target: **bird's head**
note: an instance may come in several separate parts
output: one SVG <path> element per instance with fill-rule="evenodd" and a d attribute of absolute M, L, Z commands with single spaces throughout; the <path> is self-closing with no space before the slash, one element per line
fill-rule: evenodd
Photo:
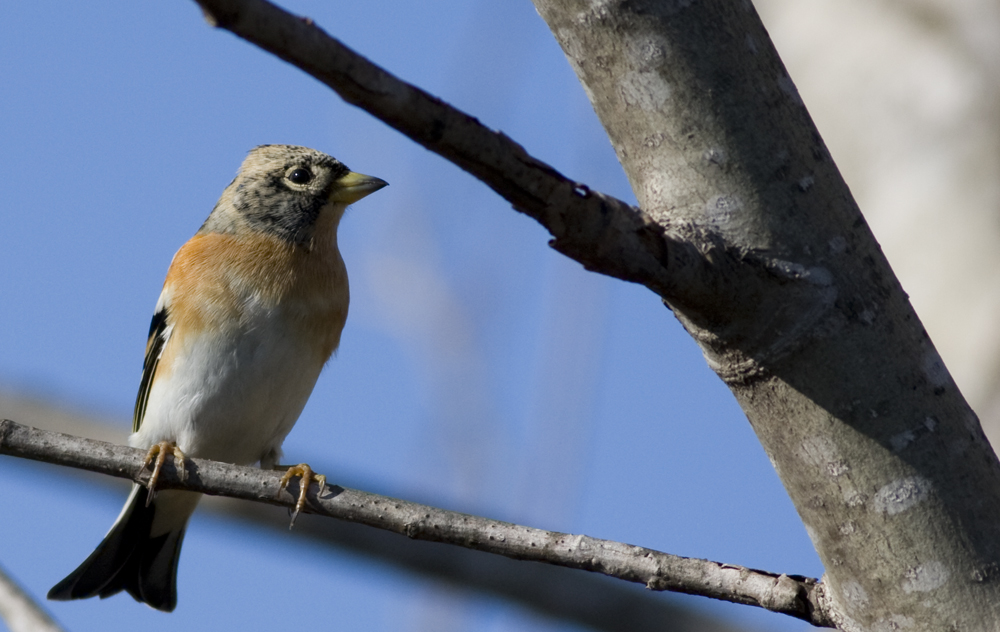
<path fill-rule="evenodd" d="M 284 145 L 262 145 L 251 150 L 233 181 L 226 189 L 200 231 L 228 233 L 249 230 L 264 232 L 293 244 L 307 246 L 313 242 L 318 226 L 335 230 L 346 206 L 388 185 L 381 179 L 353 172 L 333 157 L 307 147 Z"/>

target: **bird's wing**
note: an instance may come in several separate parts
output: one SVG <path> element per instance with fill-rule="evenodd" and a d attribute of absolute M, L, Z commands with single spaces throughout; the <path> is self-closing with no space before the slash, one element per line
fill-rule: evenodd
<path fill-rule="evenodd" d="M 143 371 L 134 409 L 132 432 L 138 432 L 144 417 L 151 388 L 159 361 L 173 328 L 169 323 L 169 312 L 165 299 L 162 294 L 151 322 L 143 366 Z"/>

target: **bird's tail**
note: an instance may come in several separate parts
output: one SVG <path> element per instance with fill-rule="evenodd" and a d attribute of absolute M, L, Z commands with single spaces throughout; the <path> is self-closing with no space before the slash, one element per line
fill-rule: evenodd
<path fill-rule="evenodd" d="M 200 494 L 170 490 L 159 492 L 147 507 L 147 488 L 134 484 L 132 491 L 119 517 L 103 540 L 89 557 L 75 570 L 51 589 L 47 596 L 53 600 L 72 600 L 98 596 L 105 598 L 125 590 L 137 600 L 163 611 L 172 611 L 177 604 L 176 579 L 179 556 L 187 521 L 200 498 Z"/>

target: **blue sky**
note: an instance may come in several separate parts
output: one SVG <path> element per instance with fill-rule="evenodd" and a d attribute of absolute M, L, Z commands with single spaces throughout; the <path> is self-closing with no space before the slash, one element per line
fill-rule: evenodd
<path fill-rule="evenodd" d="M 355 170 L 385 178 L 392 186 L 355 205 L 342 223 L 339 242 L 351 275 L 352 305 L 342 344 L 285 444 L 286 457 L 372 490 L 540 527 L 630 542 L 668 552 L 817 577 L 823 570 L 785 493 L 740 410 L 670 312 L 645 288 L 594 275 L 547 247 L 548 233 L 465 173 L 340 99 L 306 74 L 203 21 L 194 2 L 0 3 L 0 168 L 3 172 L 0 320 L 0 384 L 117 421 L 125 441 L 150 317 L 172 253 L 198 228 L 249 149 L 263 143 L 303 144 L 328 152 Z M 502 131 L 570 177 L 631 202 L 635 199 L 598 122 L 560 50 L 529 2 L 371 2 L 285 2 L 370 59 Z M 120 596 L 107 600 L 48 604 L 54 616 L 71 630 L 179 627 L 190 630 L 312 626 L 336 618 L 338 630 L 545 630 L 559 627 L 496 601 L 441 592 L 427 582 L 345 555 L 316 551 L 292 535 L 273 536 L 199 513 L 187 533 L 180 569 L 178 610 L 167 616 Z M 0 561 L 36 598 L 83 560 L 114 520 L 126 496 L 57 475 L 56 469 L 3 457 L 0 468 Z M 683 602 L 758 628 L 799 631 L 805 624 L 748 608 L 682 597 Z M 302 584 L 324 607 L 294 607 Z"/>

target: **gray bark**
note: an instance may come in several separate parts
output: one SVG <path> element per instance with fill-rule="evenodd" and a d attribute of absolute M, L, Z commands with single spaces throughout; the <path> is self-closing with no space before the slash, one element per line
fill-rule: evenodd
<path fill-rule="evenodd" d="M 262 29 L 254 13 L 276 21 L 277 11 L 264 2 L 202 1 L 214 21 L 303 68 L 355 103 L 467 169 L 548 228 L 556 238 L 553 245 L 592 269 L 645 284 L 661 295 L 700 344 L 710 365 L 729 384 L 775 465 L 826 566 L 831 612 L 842 629 L 994 629 L 998 606 L 998 463 L 975 417 L 953 383 L 851 197 L 749 2 L 538 2 L 537 6 L 568 54 L 605 125 L 643 207 L 642 212 L 562 181 L 525 155 L 502 167 L 507 139 L 490 137 L 473 121 L 450 118 L 443 104 L 387 75 L 342 63 L 343 46 L 323 44 L 323 33 L 305 24 Z"/>
<path fill-rule="evenodd" d="M 1000 220 L 1000 40 L 1000 4 L 992 0 L 811 0 L 755 0 L 757 8 L 867 220 L 955 380 L 978 415 L 991 442 L 1000 442 L 1000 329 L 994 325 L 1000 318 Z"/>
<path fill-rule="evenodd" d="M 372 563 L 384 564 L 411 575 L 419 582 L 436 582 L 450 589 L 507 600 L 510 604 L 541 615 L 604 632 L 741 632 L 742 628 L 686 606 L 672 599 L 594 574 L 576 572 L 565 568 L 541 564 L 527 565 L 503 557 L 457 547 L 418 542 L 389 532 L 347 522 L 300 516 L 293 531 L 289 535 L 287 514 L 261 504 L 238 501 L 219 496 L 208 496 L 198 506 L 234 523 L 236 528 L 264 528 L 283 537 L 308 538 L 312 544 L 357 555 Z M 87 418 L 26 397 L 20 397 L 0 389 L 0 410 L 6 416 L 30 421 L 40 429 L 110 442 L 122 442 L 127 424 Z M 90 482 L 112 486 L 112 479 L 106 477 L 87 477 Z M 59 474 L 80 476 L 80 470 L 61 467 Z M 313 462 L 333 481 L 340 476 Z"/>
<path fill-rule="evenodd" d="M 682 557 L 624 543 L 527 527 L 332 485 L 321 490 L 313 483 L 309 484 L 305 512 L 379 528 L 419 540 L 449 544 L 519 560 L 539 562 L 598 573 L 618 579 L 642 584 L 653 591 L 672 590 L 766 608 L 821 625 L 830 623 L 821 605 L 823 589 L 815 579 L 766 572 L 729 564 Z M 0 420 L 0 455 L 8 455 L 97 472 L 148 484 L 151 473 L 145 464 L 145 450 L 31 428 L 8 420 Z M 156 489 L 180 489 L 294 508 L 299 495 L 299 479 L 293 479 L 285 490 L 280 487 L 281 472 L 199 459 L 187 459 L 179 472 L 171 458 L 160 472 Z"/>
<path fill-rule="evenodd" d="M 292 61 L 358 104 L 473 173 L 553 232 L 556 247 L 595 270 L 645 284 L 660 295 L 703 348 L 707 361 L 733 391 L 775 465 L 827 568 L 827 608 L 842 630 L 993 630 L 998 619 L 1000 559 L 999 465 L 973 414 L 948 374 L 851 197 L 749 2 L 535 0 L 584 84 L 630 178 L 643 210 L 639 211 L 569 181 L 526 154 L 514 144 L 381 71 L 361 65 L 310 23 L 279 21 L 279 12 L 265 2 L 202 1 L 217 23 Z"/>
<path fill-rule="evenodd" d="M 577 73 L 609 135 L 643 210 L 673 238 L 694 243 L 717 274 L 707 288 L 674 285 L 660 295 L 702 347 L 707 361 L 737 397 L 787 489 L 825 565 L 831 611 L 839 627 L 849 630 L 995 630 L 1000 613 L 997 582 L 1000 554 L 1000 468 L 976 418 L 951 379 L 840 176 L 750 2 L 534 0 Z"/>
<path fill-rule="evenodd" d="M 41 605 L 37 603 L 0 567 L 0 617 L 11 632 L 64 632 L 62 627 L 56 623 Z"/>

